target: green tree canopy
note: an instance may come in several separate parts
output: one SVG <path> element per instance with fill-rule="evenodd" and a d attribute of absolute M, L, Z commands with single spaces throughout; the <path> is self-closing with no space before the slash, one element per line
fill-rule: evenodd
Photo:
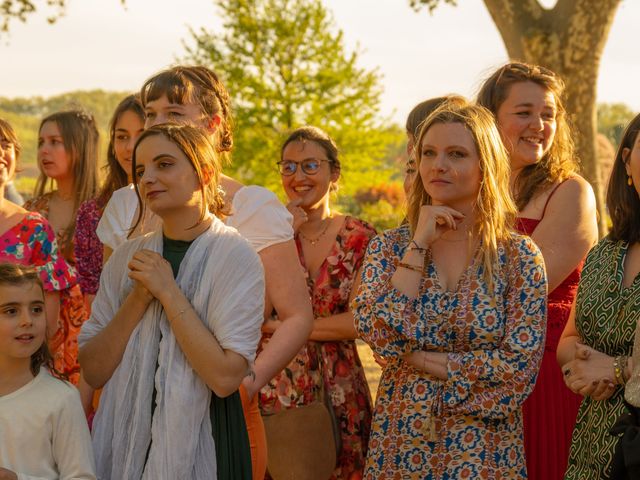
<path fill-rule="evenodd" d="M 279 160 L 281 144 L 291 130 L 302 125 L 311 124 L 326 130 L 334 139 L 340 148 L 343 166 L 342 189 L 350 194 L 365 186 L 384 182 L 396 168 L 387 149 L 403 135 L 399 127 L 391 127 L 379 117 L 378 107 L 382 90 L 378 72 L 358 67 L 359 51 L 346 52 L 342 31 L 336 28 L 332 17 L 319 0 L 214 0 L 220 12 L 224 28 L 220 33 L 205 29 L 191 32 L 196 46 L 187 47 L 186 61 L 207 65 L 222 75 L 234 102 L 235 122 L 234 173 L 246 182 L 258 183 L 277 191 L 280 187 L 280 179 L 274 164 Z"/>
<path fill-rule="evenodd" d="M 626 104 L 620 103 L 599 103 L 597 107 L 597 116 L 598 132 L 606 136 L 610 141 L 614 147 L 618 146 L 621 140 L 624 129 L 629 122 L 634 118 L 635 114 Z"/>

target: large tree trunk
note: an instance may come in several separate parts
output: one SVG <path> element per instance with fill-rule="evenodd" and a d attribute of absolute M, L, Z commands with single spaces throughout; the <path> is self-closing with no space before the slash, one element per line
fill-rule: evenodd
<path fill-rule="evenodd" d="M 510 58 L 544 66 L 561 75 L 566 84 L 566 106 L 573 128 L 577 154 L 582 163 L 583 174 L 594 188 L 599 214 L 599 227 L 601 235 L 606 233 L 606 219 L 604 201 L 604 186 L 600 180 L 600 166 L 597 161 L 596 150 L 596 87 L 601 56 L 620 0 L 559 0 L 552 9 L 545 9 L 535 0 L 483 0 L 501 35 Z"/>

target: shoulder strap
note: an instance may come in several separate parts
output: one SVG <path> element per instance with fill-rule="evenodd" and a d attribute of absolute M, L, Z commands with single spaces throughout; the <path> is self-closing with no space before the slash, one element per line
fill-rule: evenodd
<path fill-rule="evenodd" d="M 550 200 L 557 190 L 567 179 L 566 179 L 556 185 L 548 196 L 547 198 L 542 212 L 541 219 L 544 218 L 548 204 Z"/>

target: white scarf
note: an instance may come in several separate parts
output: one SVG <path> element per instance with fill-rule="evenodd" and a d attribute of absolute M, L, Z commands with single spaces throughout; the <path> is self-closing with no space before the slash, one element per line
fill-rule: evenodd
<path fill-rule="evenodd" d="M 188 363 L 173 334 L 160 303 L 154 299 L 132 334 L 120 364 L 103 390 L 98 411 L 93 424 L 93 440 L 98 478 L 104 480 L 136 479 L 209 480 L 216 478 L 216 457 L 209 411 L 211 392 Z M 176 280 L 180 288 L 202 320 L 214 334 L 223 349 L 235 351 L 252 363 L 260 337 L 265 289 L 262 265 L 256 253 L 237 232 L 214 217 L 211 227 L 192 243 L 183 260 Z M 142 248 L 162 253 L 162 232 L 158 231 L 129 241 L 117 248 L 103 270 L 99 290 L 92 306 L 91 318 L 83 325 L 79 340 L 81 346 L 98 333 L 109 323 L 132 288 L 127 265 L 133 254 Z M 151 409 L 155 373 L 156 406 L 152 420 Z M 145 468 L 145 457 L 152 438 L 151 448 Z"/>

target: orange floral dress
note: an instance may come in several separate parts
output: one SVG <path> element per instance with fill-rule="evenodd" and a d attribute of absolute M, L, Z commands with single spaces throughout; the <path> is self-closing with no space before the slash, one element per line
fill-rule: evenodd
<path fill-rule="evenodd" d="M 343 341 L 308 342 L 285 369 L 268 383 L 259 393 L 260 408 L 264 414 L 271 414 L 286 409 L 309 404 L 317 398 L 320 376 L 320 361 L 327 391 L 330 396 L 341 433 L 342 449 L 332 479 L 354 480 L 362 478 L 372 415 L 371 396 L 354 340 Z M 305 271 L 315 319 L 345 313 L 349 308 L 349 298 L 357 272 L 362 264 L 368 242 L 375 232 L 372 226 L 355 218 L 346 217 L 331 252 L 324 261 L 315 278 L 309 278 L 300 242 L 296 236 L 296 242 L 301 263 Z M 261 344 L 268 342 L 269 335 L 264 334 Z M 316 353 L 321 351 L 321 359 Z"/>
<path fill-rule="evenodd" d="M 70 287 L 61 291 L 59 325 L 58 331 L 50 341 L 50 347 L 54 360 L 54 365 L 57 370 L 67 375 L 70 382 L 77 385 L 80 374 L 80 367 L 78 361 L 78 347 L 77 338 L 83 323 L 88 317 L 85 307 L 82 293 L 77 283 Z M 71 266 L 76 267 L 73 245 L 73 237 L 66 229 L 55 232 L 59 252 Z M 48 220 L 49 213 L 49 204 L 51 197 L 51 192 L 25 202 L 24 208 L 38 213 Z"/>

